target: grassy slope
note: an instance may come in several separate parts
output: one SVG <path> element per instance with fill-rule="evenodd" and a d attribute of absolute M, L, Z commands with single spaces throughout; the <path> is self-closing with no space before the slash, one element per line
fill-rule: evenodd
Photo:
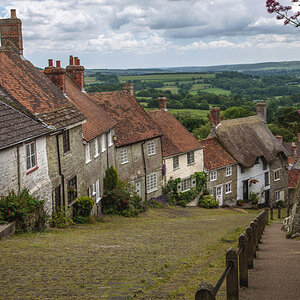
<path fill-rule="evenodd" d="M 238 234 L 241 233 L 258 212 L 252 211 L 245 213 L 221 209 L 208 210 L 197 208 L 173 208 L 171 209 L 153 209 L 136 218 L 106 217 L 104 223 L 76 227 L 65 230 L 53 230 L 43 233 L 21 235 L 0 241 L 0 276 L 1 296 L 5 299 L 44 298 L 75 299 L 106 298 L 129 299 L 135 295 L 140 299 L 192 299 L 198 284 L 203 280 L 216 283 L 223 270 L 225 263 L 225 252 L 231 245 L 236 246 Z"/>

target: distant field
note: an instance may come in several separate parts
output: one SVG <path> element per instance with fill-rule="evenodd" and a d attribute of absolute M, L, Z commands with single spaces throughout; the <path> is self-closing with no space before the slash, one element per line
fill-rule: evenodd
<path fill-rule="evenodd" d="M 210 88 L 203 90 L 203 92 L 208 93 L 212 93 L 218 95 L 230 95 L 231 93 L 230 91 L 219 88 Z"/>
<path fill-rule="evenodd" d="M 209 111 L 207 110 L 188 109 L 168 109 L 168 111 L 172 114 L 180 112 L 181 113 L 190 113 L 194 116 L 206 118 Z M 156 108 L 153 109 L 145 108 L 146 111 L 153 110 Z"/>
<path fill-rule="evenodd" d="M 166 74 L 146 75 L 126 76 L 119 76 L 119 79 L 123 82 L 136 80 L 147 81 L 169 81 L 173 82 L 177 80 L 178 81 L 192 81 L 193 79 L 197 79 L 212 78 L 216 75 L 212 74 L 201 74 L 189 73 L 185 74 L 177 73 L 179 74 L 174 73 L 176 74 Z"/>

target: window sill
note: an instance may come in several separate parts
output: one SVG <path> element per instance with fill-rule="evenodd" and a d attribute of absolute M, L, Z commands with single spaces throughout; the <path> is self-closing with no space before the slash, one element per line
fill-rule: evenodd
<path fill-rule="evenodd" d="M 147 191 L 147 194 L 149 194 L 154 192 L 158 190 L 158 188 L 155 189 Z"/>
<path fill-rule="evenodd" d="M 232 176 L 232 174 L 231 174 L 227 175 L 225 176 L 228 177 Z"/>
<path fill-rule="evenodd" d="M 231 191 L 229 192 L 225 192 L 225 194 L 229 194 L 233 192 Z"/>
<path fill-rule="evenodd" d="M 121 165 L 124 165 L 130 162 L 128 161 L 124 162 L 121 162 Z"/>
<path fill-rule="evenodd" d="M 37 166 L 33 167 L 33 168 L 28 170 L 26 173 L 26 175 L 27 175 L 33 172 L 38 169 L 40 168 Z"/>
<path fill-rule="evenodd" d="M 148 156 L 152 156 L 156 154 L 157 153 L 150 153 L 152 154 L 148 154 Z"/>
<path fill-rule="evenodd" d="M 97 199 L 96 200 L 96 204 L 97 204 L 101 201 L 101 197 Z"/>
<path fill-rule="evenodd" d="M 173 168 L 173 171 L 175 171 L 181 168 L 179 167 L 175 168 Z"/>
<path fill-rule="evenodd" d="M 95 159 L 101 155 L 99 153 L 94 156 Z"/>
<path fill-rule="evenodd" d="M 217 179 L 210 179 L 210 183 L 211 182 L 217 181 Z"/>
<path fill-rule="evenodd" d="M 106 151 L 106 148 L 101 150 L 102 152 L 102 153 Z"/>
<path fill-rule="evenodd" d="M 91 158 L 90 160 L 86 161 L 86 164 L 89 164 L 91 162 Z"/>
<path fill-rule="evenodd" d="M 195 163 L 195 162 L 188 164 L 187 165 L 187 166 L 191 166 L 196 164 Z"/>
<path fill-rule="evenodd" d="M 276 181 L 280 181 L 280 177 L 279 179 L 274 179 L 274 183 Z"/>

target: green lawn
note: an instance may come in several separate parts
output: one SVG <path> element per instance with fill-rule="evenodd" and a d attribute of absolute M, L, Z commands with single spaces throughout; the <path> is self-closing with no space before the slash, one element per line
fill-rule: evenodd
<path fill-rule="evenodd" d="M 136 295 L 136 299 L 192 299 L 199 283 L 204 280 L 216 284 L 225 266 L 225 251 L 232 246 L 236 247 L 238 235 L 243 232 L 250 222 L 259 212 L 255 211 L 244 212 L 226 209 L 170 208 L 168 209 L 151 209 L 137 218 L 105 217 L 103 223 L 76 226 L 65 230 L 51 230 L 41 233 L 19 235 L 0 241 L 0 273 L 1 299 L 130 299 Z M 224 290 L 222 286 L 221 296 Z"/>

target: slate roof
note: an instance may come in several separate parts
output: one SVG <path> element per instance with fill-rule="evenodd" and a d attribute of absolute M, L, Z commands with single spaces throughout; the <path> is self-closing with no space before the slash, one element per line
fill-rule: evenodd
<path fill-rule="evenodd" d="M 47 126 L 40 122 L 36 121 L 6 104 L 0 100 L 0 149 L 4 149 L 27 140 L 49 133 L 51 130 L 47 128 Z"/>
<path fill-rule="evenodd" d="M 65 76 L 66 89 L 66 93 L 72 103 L 87 117 L 87 121 L 82 126 L 83 137 L 87 141 L 89 141 L 103 133 L 107 132 L 115 126 L 118 123 L 106 113 L 102 107 L 95 103 L 87 93 L 83 93 L 76 83 L 75 83 L 67 76 Z"/>
<path fill-rule="evenodd" d="M 180 122 L 167 111 L 161 110 L 155 110 L 146 112 L 157 125 L 162 133 L 162 139 L 163 157 L 167 157 L 176 155 L 196 150 L 202 148 L 200 144 L 185 128 Z"/>
<path fill-rule="evenodd" d="M 0 87 L 9 100 L 14 102 L 15 104 L 20 105 L 29 113 L 36 116 L 44 122 L 57 128 L 72 125 L 81 122 L 86 119 L 84 115 L 69 101 L 68 101 L 59 88 L 29 62 L 13 52 L 0 50 Z"/>
<path fill-rule="evenodd" d="M 211 170 L 217 169 L 225 167 L 229 165 L 236 164 L 237 162 L 219 143 L 215 137 L 210 137 L 205 139 L 199 140 L 199 142 L 203 147 L 204 165 L 205 169 L 210 171 Z"/>
<path fill-rule="evenodd" d="M 126 90 L 121 91 L 107 92 L 89 94 L 96 103 L 97 103 L 118 123 L 115 128 L 116 136 L 117 136 L 116 145 L 118 147 L 127 145 L 158 137 L 162 135 L 158 127 L 131 94 Z"/>
<path fill-rule="evenodd" d="M 288 171 L 288 187 L 291 188 L 296 188 L 298 182 L 300 178 L 300 169 L 292 169 Z"/>
<path fill-rule="evenodd" d="M 279 153 L 283 153 L 287 158 L 287 152 L 277 140 L 259 116 L 251 116 L 249 117 L 239 118 L 231 120 L 224 120 L 213 129 L 213 133 L 217 138 L 220 143 L 227 151 L 238 163 L 247 168 L 253 166 L 257 157 L 263 156 L 269 164 L 274 161 Z"/>

